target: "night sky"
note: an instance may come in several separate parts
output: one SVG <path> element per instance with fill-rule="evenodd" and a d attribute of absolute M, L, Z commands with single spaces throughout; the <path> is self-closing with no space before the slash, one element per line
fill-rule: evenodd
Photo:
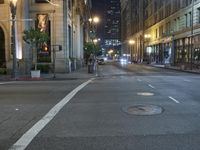
<path fill-rule="evenodd" d="M 106 0 L 92 0 L 92 15 L 95 16 L 99 16 L 100 20 L 100 22 L 97 27 L 97 34 L 98 38 L 99 38 L 103 39 L 104 33 L 103 35 L 104 31 L 104 27 L 103 29 L 104 25 L 104 21 L 105 19 L 104 14 L 106 6 Z"/>
<path fill-rule="evenodd" d="M 105 6 L 106 0 L 92 0 L 92 12 L 98 14 L 102 14 L 104 11 L 105 10 Z"/>

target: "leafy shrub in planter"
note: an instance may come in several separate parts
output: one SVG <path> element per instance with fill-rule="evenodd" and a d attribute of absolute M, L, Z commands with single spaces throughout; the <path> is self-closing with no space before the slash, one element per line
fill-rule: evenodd
<path fill-rule="evenodd" d="M 7 69 L 5 68 L 0 68 L 0 74 L 5 74 L 3 75 L 7 74 Z"/>
<path fill-rule="evenodd" d="M 41 71 L 41 73 L 49 73 L 50 69 L 50 68 L 49 64 L 38 64 L 37 69 Z"/>

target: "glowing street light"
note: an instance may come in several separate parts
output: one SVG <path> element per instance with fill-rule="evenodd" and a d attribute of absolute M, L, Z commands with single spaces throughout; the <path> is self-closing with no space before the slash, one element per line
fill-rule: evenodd
<path fill-rule="evenodd" d="M 147 38 L 151 38 L 151 34 L 146 34 L 145 33 L 144 38 L 149 39 Z"/>
<path fill-rule="evenodd" d="M 108 51 L 108 55 L 109 53 L 110 55 L 115 52 L 114 51 L 114 49 L 113 51 L 112 49 Z"/>
<path fill-rule="evenodd" d="M 131 56 L 130 60 L 131 58 L 131 63 L 133 58 L 132 59 L 133 56 L 132 45 L 136 44 L 135 43 L 135 40 L 130 39 L 129 42 L 130 48 L 130 52 L 129 52 Z M 127 59 L 128 61 L 128 58 Z"/>
<path fill-rule="evenodd" d="M 12 37 L 13 37 L 12 41 L 13 45 L 12 49 L 13 59 L 13 70 L 12 75 L 14 79 L 17 77 L 17 65 L 16 50 L 16 43 L 15 39 L 16 40 L 15 34 L 16 30 L 15 32 L 16 24 L 16 20 L 15 22 L 16 18 L 16 12 L 17 0 L 10 0 L 10 9 L 12 17 Z"/>
<path fill-rule="evenodd" d="M 98 41 L 98 39 L 94 39 L 93 42 L 96 44 Z"/>
<path fill-rule="evenodd" d="M 129 44 L 132 45 L 136 44 L 135 43 L 135 41 L 133 40 L 129 40 Z"/>
<path fill-rule="evenodd" d="M 99 17 L 95 16 L 96 17 L 89 18 L 89 20 L 88 20 L 90 23 L 90 31 L 89 35 L 90 33 L 90 37 L 92 41 L 92 42 L 97 43 L 98 41 L 97 39 L 96 41 L 96 36 L 97 24 L 98 24 L 100 20 Z"/>
<path fill-rule="evenodd" d="M 93 20 L 94 23 L 99 23 L 100 20 L 99 17 L 94 17 Z"/>
<path fill-rule="evenodd" d="M 95 23 L 96 24 L 100 22 L 100 21 L 99 17 L 96 16 L 92 18 L 89 18 L 89 22 L 91 23 Z"/>

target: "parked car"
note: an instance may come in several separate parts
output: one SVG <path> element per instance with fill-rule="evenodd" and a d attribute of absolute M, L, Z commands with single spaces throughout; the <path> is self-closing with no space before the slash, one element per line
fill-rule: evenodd
<path fill-rule="evenodd" d="M 97 63 L 100 65 L 104 65 L 105 63 L 104 59 L 102 58 L 97 58 Z"/>

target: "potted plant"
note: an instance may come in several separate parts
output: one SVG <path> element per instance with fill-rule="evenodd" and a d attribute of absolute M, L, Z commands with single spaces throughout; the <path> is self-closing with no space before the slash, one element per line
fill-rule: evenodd
<path fill-rule="evenodd" d="M 32 60 L 30 65 L 31 67 L 34 63 L 34 70 L 31 70 L 31 77 L 38 77 L 36 78 L 40 77 L 40 70 L 37 70 L 37 49 L 42 46 L 48 42 L 49 38 L 48 34 L 44 32 L 41 32 L 40 30 L 32 28 L 28 29 L 30 30 L 26 30 L 24 31 L 24 35 L 23 37 L 24 41 L 30 45 L 31 49 L 31 54 Z"/>

